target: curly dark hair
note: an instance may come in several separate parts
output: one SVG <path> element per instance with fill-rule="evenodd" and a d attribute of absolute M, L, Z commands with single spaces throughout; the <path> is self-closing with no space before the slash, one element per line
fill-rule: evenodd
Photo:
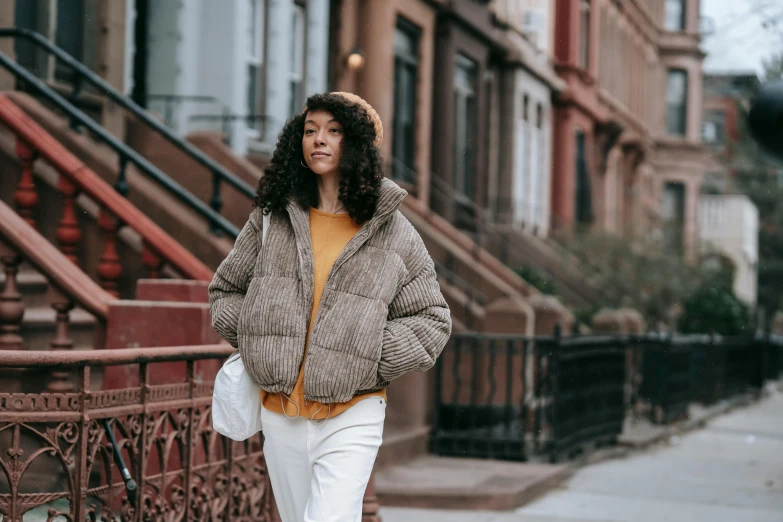
<path fill-rule="evenodd" d="M 375 214 L 383 173 L 383 162 L 378 148 L 374 144 L 376 131 L 365 109 L 336 94 L 317 94 L 308 98 L 306 105 L 307 111 L 293 116 L 285 125 L 279 136 L 271 161 L 259 183 L 254 203 L 266 213 L 282 214 L 290 198 L 306 209 L 318 205 L 317 175 L 305 167 L 302 145 L 302 140 L 307 112 L 321 110 L 331 113 L 343 128 L 339 166 L 340 176 L 339 199 L 355 223 L 360 224 L 369 220 Z"/>

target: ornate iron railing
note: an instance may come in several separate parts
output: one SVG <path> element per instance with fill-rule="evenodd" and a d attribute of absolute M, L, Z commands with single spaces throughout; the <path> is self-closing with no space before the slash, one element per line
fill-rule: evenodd
<path fill-rule="evenodd" d="M 689 403 L 698 402 L 707 404 L 762 388 L 765 381 L 782 376 L 783 339 L 764 335 L 748 338 L 723 338 L 708 335 L 676 336 L 651 334 L 642 336 L 581 336 L 562 338 L 558 335 L 546 337 L 500 336 L 475 333 L 454 333 L 436 366 L 435 412 L 431 439 L 433 452 L 438 454 L 519 460 L 540 456 L 555 460 L 569 457 L 597 446 L 614 443 L 620 436 L 627 417 L 645 417 L 655 423 L 666 424 L 687 418 Z"/>
<path fill-rule="evenodd" d="M 0 393 L 0 467 L 6 481 L 0 481 L 0 513 L 7 522 L 21 522 L 25 514 L 37 509 L 47 521 L 66 520 L 70 522 L 94 520 L 134 522 L 158 520 L 173 521 L 274 521 L 277 517 L 263 455 L 261 434 L 243 443 L 229 441 L 212 430 L 210 411 L 213 383 L 195 379 L 198 360 L 226 358 L 234 349 L 224 345 L 116 350 L 51 352 L 0 351 L 0 367 L 5 371 L 31 372 L 55 368 L 77 373 L 78 389 L 69 393 Z M 135 365 L 129 373 L 139 384 L 125 388 L 94 391 L 91 387 L 91 373 L 111 365 Z M 184 372 L 184 381 L 159 383 L 151 381 L 150 365 L 173 364 L 171 375 Z M 118 447 L 128 472 L 123 476 L 117 464 L 114 447 Z M 128 479 L 136 482 L 136 489 L 128 489 Z"/>

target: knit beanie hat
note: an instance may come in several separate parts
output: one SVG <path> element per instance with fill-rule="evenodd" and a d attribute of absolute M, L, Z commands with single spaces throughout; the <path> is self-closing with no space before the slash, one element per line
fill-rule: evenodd
<path fill-rule="evenodd" d="M 374 142 L 375 146 L 380 148 L 383 138 L 383 128 L 381 120 L 379 116 L 372 106 L 362 98 L 355 94 L 344 92 L 333 92 L 330 94 L 340 96 L 349 102 L 357 105 L 364 109 L 375 129 L 376 135 Z"/>

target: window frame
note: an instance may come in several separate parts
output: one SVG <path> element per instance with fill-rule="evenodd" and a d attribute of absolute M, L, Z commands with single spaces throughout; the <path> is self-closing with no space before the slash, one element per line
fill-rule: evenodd
<path fill-rule="evenodd" d="M 681 68 L 667 68 L 667 79 L 665 95 L 666 109 L 666 135 L 673 137 L 686 137 L 688 133 L 688 102 L 690 86 L 690 80 L 688 70 Z M 674 75 L 680 75 L 684 80 L 683 91 L 680 102 L 678 104 L 678 116 L 675 129 L 672 117 L 673 102 L 670 99 L 671 80 Z"/>
<path fill-rule="evenodd" d="M 453 184 L 458 196 L 464 196 L 469 199 L 469 194 L 475 191 L 477 154 L 476 137 L 470 135 L 471 131 L 476 131 L 478 122 L 479 80 L 479 63 L 462 52 L 457 52 L 454 56 L 454 74 L 452 80 L 454 112 L 454 137 L 453 141 L 454 175 Z M 466 73 L 467 82 L 463 82 L 459 76 L 460 71 Z M 461 109 L 465 110 L 464 119 L 460 119 Z"/>
<path fill-rule="evenodd" d="M 687 21 L 687 0 L 665 0 L 664 5 L 664 17 L 663 21 L 664 29 L 669 32 L 685 32 Z M 679 5 L 680 10 L 678 19 L 676 24 L 672 25 L 670 23 L 671 18 L 669 8 L 674 5 Z"/>
<path fill-rule="evenodd" d="M 670 180 L 663 183 L 661 194 L 661 215 L 663 228 L 664 248 L 671 248 L 676 252 L 683 252 L 685 235 L 684 232 L 686 216 L 687 189 L 686 184 L 680 181 Z M 668 211 L 671 206 L 671 212 Z"/>
<path fill-rule="evenodd" d="M 394 115 L 392 125 L 392 177 L 415 185 L 417 175 L 415 166 L 416 156 L 416 138 L 417 98 L 419 82 L 420 52 L 421 37 L 422 31 L 420 27 L 403 17 L 398 16 L 395 28 L 393 95 L 394 107 Z M 397 38 L 400 33 L 407 39 L 413 52 L 407 53 L 403 52 L 397 45 Z M 405 86 L 404 81 L 408 82 L 408 91 L 402 92 Z M 402 99 L 407 95 L 413 99 Z M 403 112 L 410 108 L 410 113 Z"/>
<path fill-rule="evenodd" d="M 306 26 L 307 22 L 307 14 L 305 6 L 295 2 L 293 10 L 294 15 L 292 21 L 291 33 L 293 37 L 292 53 L 290 62 L 291 66 L 289 73 L 289 93 L 290 95 L 289 118 L 299 111 L 304 102 L 304 86 L 306 71 L 307 52 L 306 48 L 307 44 L 306 40 L 307 36 Z"/>
<path fill-rule="evenodd" d="M 265 74 L 265 68 L 267 4 L 267 0 L 250 0 L 245 6 L 254 5 L 247 14 L 249 23 L 247 28 L 249 44 L 246 50 L 246 66 L 247 80 L 245 105 L 248 118 L 245 125 L 249 136 L 254 139 L 263 139 L 265 134 L 265 126 L 261 120 L 255 117 L 263 113 L 264 101 L 263 89 Z"/>
<path fill-rule="evenodd" d="M 574 211 L 574 222 L 578 225 L 590 225 L 593 221 L 593 217 L 589 154 L 588 135 L 584 129 L 578 127 L 574 129 L 574 167 L 575 181 L 574 185 L 575 189 L 574 200 L 575 204 Z"/>

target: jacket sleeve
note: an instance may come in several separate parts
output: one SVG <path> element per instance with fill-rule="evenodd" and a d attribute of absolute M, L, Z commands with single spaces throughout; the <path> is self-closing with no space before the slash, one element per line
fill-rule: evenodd
<path fill-rule="evenodd" d="M 381 378 L 390 381 L 410 371 L 426 371 L 432 367 L 449 339 L 452 325 L 449 308 L 442 295 L 437 280 L 433 262 L 420 239 L 417 236 L 419 252 L 423 251 L 424 258 L 417 271 L 402 287 L 391 303 L 386 325 L 384 329 L 382 353 L 378 371 Z"/>
<path fill-rule="evenodd" d="M 218 268 L 208 288 L 212 326 L 218 333 L 222 337 L 234 347 L 238 347 L 237 334 L 237 326 L 242 306 L 252 275 L 258 251 L 258 232 L 252 215 L 240 232 L 231 251 Z"/>

